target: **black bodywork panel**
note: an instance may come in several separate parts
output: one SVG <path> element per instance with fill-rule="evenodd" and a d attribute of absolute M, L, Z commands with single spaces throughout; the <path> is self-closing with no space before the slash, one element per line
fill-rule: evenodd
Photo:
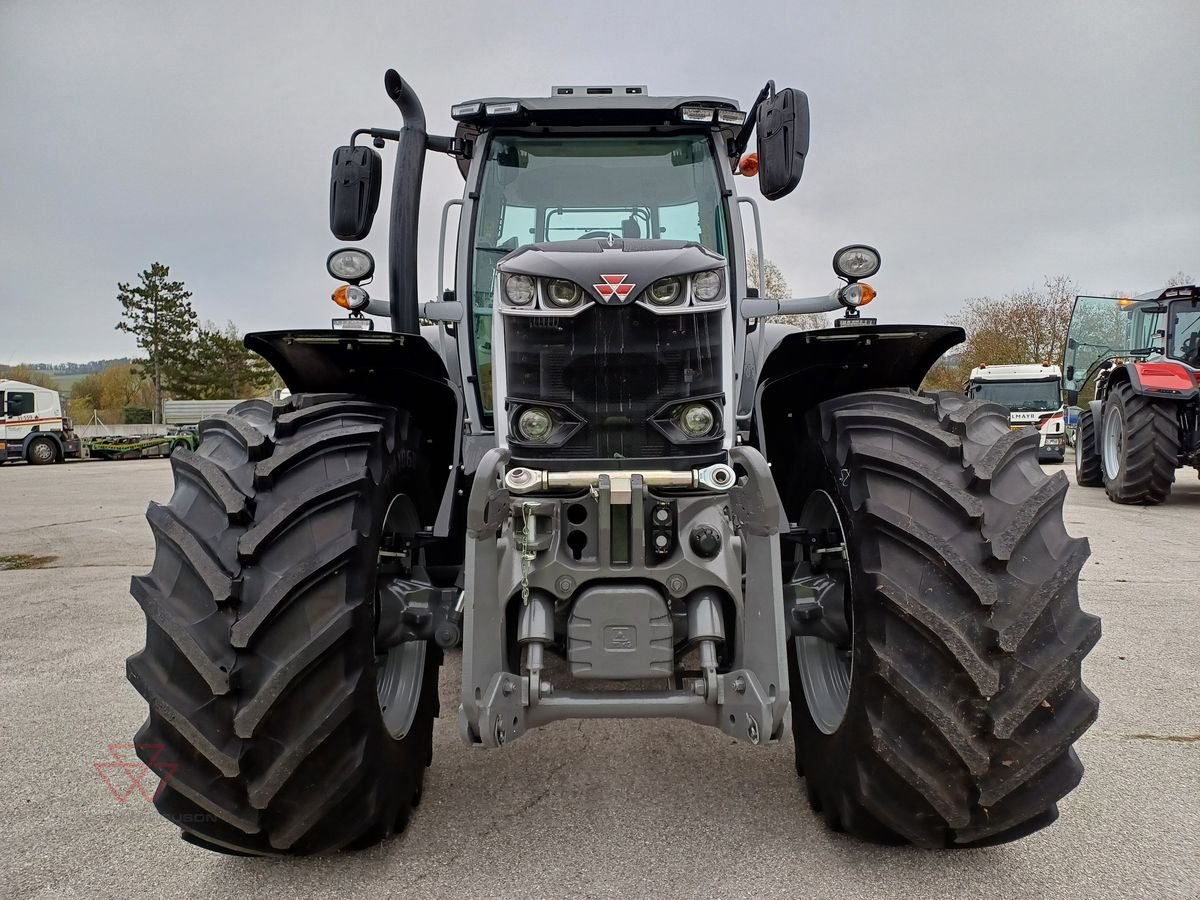
<path fill-rule="evenodd" d="M 825 400 L 852 393 L 880 389 L 917 388 L 930 369 L 945 352 L 965 340 L 965 332 L 958 327 L 922 325 L 885 325 L 797 332 L 782 339 L 770 353 L 762 367 L 758 383 L 754 440 L 769 461 L 782 498 L 796 495 L 790 488 L 796 466 L 806 465 L 800 454 L 804 444 L 805 412 Z M 787 509 L 788 516 L 794 521 L 800 510 Z"/>
<path fill-rule="evenodd" d="M 450 533 L 451 509 L 462 438 L 463 404 L 461 393 L 449 379 L 442 360 L 423 337 L 389 332 L 352 332 L 329 330 L 256 332 L 245 335 L 245 346 L 268 361 L 293 393 L 346 393 L 409 411 L 428 446 L 429 474 L 434 483 L 430 496 L 441 499 L 440 509 L 420 510 L 423 522 L 435 522 L 434 534 L 440 536 Z"/>
<path fill-rule="evenodd" d="M 724 271 L 726 259 L 694 242 L 638 239 L 587 239 L 525 245 L 505 257 L 496 267 L 502 273 L 520 273 L 543 278 L 561 278 L 577 283 L 590 298 L 603 305 L 622 305 L 634 302 L 656 280 L 669 276 L 685 277 L 700 271 L 711 270 Z M 606 298 L 597 292 L 605 275 L 622 275 L 623 284 L 634 286 L 625 296 Z"/>

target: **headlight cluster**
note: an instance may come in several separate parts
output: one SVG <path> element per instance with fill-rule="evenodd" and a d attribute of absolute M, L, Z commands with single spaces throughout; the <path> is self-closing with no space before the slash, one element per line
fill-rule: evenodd
<path fill-rule="evenodd" d="M 693 299 L 705 303 L 715 301 L 723 295 L 724 279 L 720 269 L 702 271 L 688 276 L 668 276 L 656 280 L 641 292 L 640 298 L 655 307 L 679 306 L 686 297 L 686 288 L 690 285 L 690 294 Z M 544 308 L 568 310 L 581 305 L 587 297 L 579 284 L 567 279 L 550 278 L 541 280 L 542 304 Z M 530 307 L 538 296 L 539 279 L 529 275 L 513 273 L 502 277 L 504 297 L 513 306 Z"/>
<path fill-rule="evenodd" d="M 670 276 L 659 279 L 651 284 L 646 290 L 644 296 L 649 303 L 656 306 L 670 306 L 676 304 L 682 295 L 685 278 L 690 278 L 691 294 L 694 299 L 703 302 L 712 302 L 722 295 L 723 280 L 720 270 L 706 270 L 684 277 Z"/>

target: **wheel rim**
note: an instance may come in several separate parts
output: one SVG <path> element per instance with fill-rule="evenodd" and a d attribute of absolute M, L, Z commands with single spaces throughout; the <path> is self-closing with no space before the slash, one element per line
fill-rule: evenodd
<path fill-rule="evenodd" d="M 1105 414 L 1102 447 L 1103 462 L 1106 476 L 1110 481 L 1116 479 L 1120 470 L 1124 442 L 1123 423 L 1115 407 Z"/>
<path fill-rule="evenodd" d="M 42 463 L 50 462 L 54 456 L 54 452 L 52 447 L 44 441 L 38 441 L 31 445 L 29 452 L 31 457 L 37 462 Z"/>
<path fill-rule="evenodd" d="M 803 636 L 796 638 L 795 648 L 803 692 L 809 712 L 815 724 L 824 734 L 833 734 L 840 726 L 848 709 L 853 670 L 853 627 L 849 571 L 844 552 L 840 565 L 828 564 L 825 572 L 842 583 L 846 620 L 851 637 L 849 647 L 840 647 L 819 637 Z M 822 490 L 811 495 L 806 503 L 798 524 L 802 529 L 834 529 L 840 537 L 842 546 L 846 546 L 845 531 L 831 495 Z"/>
<path fill-rule="evenodd" d="M 426 655 L 426 641 L 404 643 L 390 649 L 377 670 L 377 688 L 380 706 L 385 726 L 394 739 L 401 739 L 406 735 L 412 724 L 420 701 Z"/>
<path fill-rule="evenodd" d="M 385 654 L 377 658 L 376 679 L 378 699 L 384 724 L 391 736 L 397 740 L 404 738 L 412 726 L 420 701 L 423 686 L 427 648 L 425 640 L 402 643 L 388 649 Z M 386 536 L 411 536 L 419 525 L 411 500 L 402 493 L 392 499 L 385 515 L 381 533 Z M 381 555 L 379 571 L 386 570 L 383 563 L 394 557 Z"/>

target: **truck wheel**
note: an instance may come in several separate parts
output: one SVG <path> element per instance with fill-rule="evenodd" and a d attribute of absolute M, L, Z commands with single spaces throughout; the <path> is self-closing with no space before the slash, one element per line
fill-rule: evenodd
<path fill-rule="evenodd" d="M 58 457 L 58 449 L 52 440 L 43 437 L 33 439 L 27 447 L 26 456 L 28 463 L 35 465 L 42 465 L 54 463 Z"/>
<path fill-rule="evenodd" d="M 1096 448 L 1095 435 L 1095 425 L 1091 409 L 1079 413 L 1075 449 L 1075 480 L 1078 485 L 1088 487 L 1100 487 L 1103 483 L 1100 455 Z"/>
<path fill-rule="evenodd" d="M 1173 403 L 1154 400 L 1135 394 L 1131 385 L 1123 382 L 1115 386 L 1105 402 L 1100 443 L 1104 486 L 1111 501 L 1124 504 L 1159 504 L 1168 498 L 1180 458 L 1180 439 L 1177 409 Z"/>
<path fill-rule="evenodd" d="M 822 573 L 837 580 L 840 602 L 825 638 L 797 637 L 789 648 L 797 769 L 807 777 L 809 800 L 831 828 L 871 840 L 934 847 L 969 847 L 1011 841 L 1048 825 L 1057 817 L 1056 802 L 1078 784 L 1083 769 L 1071 745 L 1095 720 L 1099 702 L 1080 682 L 1080 661 L 1100 637 L 1100 620 L 1079 610 L 1076 578 L 1089 552 L 1087 541 L 1067 536 L 1061 508 L 1068 484 L 1064 473 L 1046 477 L 1037 463 L 1038 435 L 1031 429 L 1010 431 L 1006 409 L 945 394 L 936 398 L 880 390 L 830 400 L 808 415 L 808 457 L 798 459 L 796 473 L 811 472 L 798 522 L 830 541 Z"/>
<path fill-rule="evenodd" d="M 170 458 L 176 486 L 168 505 L 151 504 L 148 516 L 157 547 L 152 571 L 132 580 L 131 591 L 147 617 L 146 647 L 127 661 L 128 678 L 150 705 L 149 718 L 134 739 L 139 757 L 162 778 L 154 805 L 192 842 L 217 851 L 257 855 L 322 853 L 374 843 L 402 828 L 419 795 L 431 756 L 440 652 L 434 644 L 408 643 L 376 655 L 376 579 L 386 511 L 417 480 L 420 439 L 404 412 L 340 395 L 294 395 L 285 406 L 252 400 L 201 424 L 198 450 L 180 449 Z"/>

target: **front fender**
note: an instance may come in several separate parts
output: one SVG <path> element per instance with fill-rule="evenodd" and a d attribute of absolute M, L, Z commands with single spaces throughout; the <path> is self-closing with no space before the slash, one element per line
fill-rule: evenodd
<path fill-rule="evenodd" d="M 245 336 L 245 346 L 264 358 L 281 376 L 289 390 L 296 393 L 347 393 L 407 411 L 418 425 L 427 445 L 429 472 L 435 484 L 434 495 L 442 498 L 433 533 L 444 537 L 449 531 L 462 440 L 463 402 L 461 391 L 450 379 L 442 359 L 422 336 L 385 332 L 352 332 L 332 330 L 306 330 L 251 333 Z"/>
<path fill-rule="evenodd" d="M 792 333 L 778 342 L 761 367 L 756 395 L 753 441 L 772 464 L 772 470 L 785 501 L 791 496 L 788 487 L 789 460 L 799 457 L 805 412 L 827 399 L 863 391 L 902 388 L 916 389 L 935 362 L 949 349 L 965 341 L 965 332 L 960 327 L 921 325 L 887 325 L 879 326 L 825 329 Z"/>

